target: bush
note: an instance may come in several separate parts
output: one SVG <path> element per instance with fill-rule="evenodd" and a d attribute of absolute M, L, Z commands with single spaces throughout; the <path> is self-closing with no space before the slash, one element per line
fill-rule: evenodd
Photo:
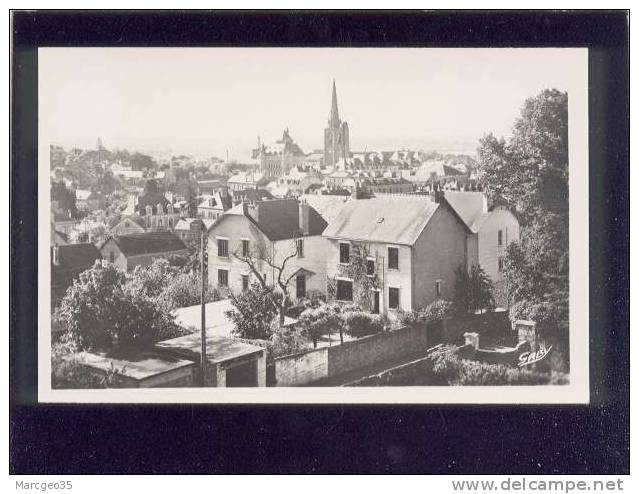
<path fill-rule="evenodd" d="M 445 299 L 438 299 L 422 309 L 407 312 L 403 311 L 399 311 L 399 320 L 402 325 L 407 326 L 414 329 L 423 327 L 430 322 L 440 321 L 450 316 L 453 310 L 453 304 Z"/>
<path fill-rule="evenodd" d="M 384 321 L 383 317 L 377 314 L 372 314 L 367 312 L 357 311 L 350 311 L 343 314 L 343 320 L 345 324 L 345 332 L 350 335 L 357 338 L 381 332 L 384 328 Z"/>
<path fill-rule="evenodd" d="M 342 334 L 342 320 L 340 317 L 340 308 L 338 304 L 326 304 L 322 303 L 317 307 L 304 310 L 301 314 L 299 319 L 299 323 L 303 333 L 313 342 L 314 347 L 317 347 L 317 342 L 321 336 L 335 332 Z"/>
<path fill-rule="evenodd" d="M 103 375 L 99 375 L 81 364 L 76 353 L 77 347 L 72 343 L 57 343 L 52 345 L 51 354 L 51 385 L 53 389 L 92 389 L 118 387 L 117 378 L 120 375 L 126 375 L 126 369 L 116 369 L 112 364 L 110 370 Z"/>
<path fill-rule="evenodd" d="M 569 381 L 566 374 L 555 372 L 540 372 L 497 364 L 490 364 L 462 358 L 456 352 L 456 348 L 451 346 L 444 346 L 431 354 L 430 358 L 433 363 L 433 373 L 439 385 L 528 385 L 551 384 L 564 384 Z"/>
<path fill-rule="evenodd" d="M 293 327 L 284 327 L 280 328 L 279 326 L 274 328 L 271 338 L 270 350 L 272 354 L 272 358 L 276 358 L 288 355 L 299 353 L 307 349 L 307 341 L 300 329 Z"/>
<path fill-rule="evenodd" d="M 93 267 L 80 274 L 63 298 L 55 315 L 61 326 L 65 328 L 61 340 L 76 345 L 79 350 L 109 350 L 118 346 L 144 346 L 164 338 L 163 335 L 173 333 L 176 327 L 172 316 L 169 311 L 159 305 L 146 289 L 140 289 L 142 285 L 153 285 L 138 278 L 132 279 L 107 262 L 97 260 Z"/>
<path fill-rule="evenodd" d="M 249 339 L 261 339 L 268 340 L 272 335 L 274 326 L 273 321 L 277 314 L 277 297 L 281 297 L 281 295 L 266 289 L 256 282 L 252 284 L 249 289 L 237 295 L 230 293 L 230 298 L 234 309 L 226 312 L 226 316 L 234 323 L 233 335 L 238 337 Z"/>

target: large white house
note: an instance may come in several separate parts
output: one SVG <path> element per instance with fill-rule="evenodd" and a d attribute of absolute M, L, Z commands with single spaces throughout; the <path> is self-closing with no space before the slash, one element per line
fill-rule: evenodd
<path fill-rule="evenodd" d="M 242 259 L 251 259 L 257 270 L 270 286 L 277 286 L 278 270 L 271 265 L 281 266 L 285 258 L 292 256 L 286 263 L 282 278 L 289 281 L 289 294 L 292 299 L 306 298 L 310 292 L 324 292 L 326 281 L 326 241 L 321 235 L 327 225 L 326 221 L 311 207 L 294 199 L 281 199 L 239 204 L 223 214 L 210 229 L 208 238 L 209 284 L 219 289 L 229 289 L 236 293 L 246 290 L 257 278 L 247 263 Z"/>

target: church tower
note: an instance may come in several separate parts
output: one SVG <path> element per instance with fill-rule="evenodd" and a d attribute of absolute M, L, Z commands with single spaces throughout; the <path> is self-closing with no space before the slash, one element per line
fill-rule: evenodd
<path fill-rule="evenodd" d="M 324 132 L 324 166 L 333 166 L 336 162 L 342 158 L 350 158 L 349 135 L 348 122 L 342 122 L 339 117 L 335 80 L 333 80 L 331 109 L 328 121 L 328 126 Z"/>

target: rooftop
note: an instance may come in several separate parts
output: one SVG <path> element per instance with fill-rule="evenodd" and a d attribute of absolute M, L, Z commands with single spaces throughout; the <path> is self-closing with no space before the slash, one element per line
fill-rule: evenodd
<path fill-rule="evenodd" d="M 57 246 L 57 251 L 58 263 L 55 268 L 73 270 L 77 269 L 85 269 L 91 267 L 97 259 L 101 259 L 101 254 L 94 244 L 90 243 L 77 243 Z"/>
<path fill-rule="evenodd" d="M 487 212 L 487 205 L 485 197 L 482 192 L 464 191 L 445 191 L 444 196 L 447 201 L 450 205 L 457 213 L 471 231 L 477 232 L 483 222 L 482 218 Z"/>
<path fill-rule="evenodd" d="M 123 376 L 137 380 L 141 380 L 171 371 L 185 367 L 192 366 L 193 362 L 185 359 L 151 350 L 138 350 L 134 351 L 113 353 L 94 353 L 84 352 L 79 354 L 80 364 L 105 372 L 111 371 L 112 366 L 119 370 L 124 369 Z"/>
<path fill-rule="evenodd" d="M 179 251 L 187 248 L 181 239 L 171 232 L 147 232 L 135 234 L 114 236 L 110 241 L 114 241 L 117 244 L 124 255 L 129 256 Z"/>
<path fill-rule="evenodd" d="M 437 209 L 440 205 L 422 197 L 416 196 L 385 196 L 383 197 L 348 201 L 337 216 L 324 231 L 323 236 L 333 238 L 394 243 L 396 244 L 411 245 L 415 243 Z"/>
<path fill-rule="evenodd" d="M 276 241 L 296 238 L 302 236 L 300 228 L 300 215 L 299 202 L 295 199 L 275 199 L 271 200 L 240 204 L 227 211 L 224 215 L 243 215 L 250 219 L 271 241 Z M 321 235 L 328 224 L 313 207 L 308 207 L 308 236 Z"/>
<path fill-rule="evenodd" d="M 263 352 L 264 348 L 259 346 L 253 345 L 223 337 L 207 335 L 206 342 L 206 350 L 208 363 L 219 363 L 236 359 L 242 357 Z M 156 344 L 156 348 L 166 351 L 178 356 L 190 359 L 198 359 L 201 352 L 201 334 L 199 332 L 160 342 Z"/>

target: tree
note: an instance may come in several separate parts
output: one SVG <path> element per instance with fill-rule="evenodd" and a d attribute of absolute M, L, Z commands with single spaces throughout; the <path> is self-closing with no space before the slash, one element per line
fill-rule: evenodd
<path fill-rule="evenodd" d="M 469 312 L 482 311 L 486 309 L 490 310 L 494 308 L 494 299 L 492 293 L 492 283 L 489 276 L 485 272 L 479 265 L 472 265 L 470 273 L 463 264 L 456 269 L 455 273 L 456 277 L 454 289 L 455 293 L 453 302 L 458 311 L 465 313 Z"/>
<path fill-rule="evenodd" d="M 521 112 L 513 127 L 513 134 L 507 142 L 504 138 L 498 139 L 490 133 L 480 140 L 478 169 L 480 181 L 491 202 L 503 200 L 514 209 L 527 225 L 541 210 L 563 215 L 568 213 L 568 145 L 567 122 L 567 93 L 556 90 L 545 90 L 536 97 L 526 100 Z"/>
<path fill-rule="evenodd" d="M 66 153 L 61 146 L 50 145 L 50 168 L 53 169 L 59 167 L 64 167 L 66 160 Z"/>
<path fill-rule="evenodd" d="M 568 172 L 568 94 L 554 89 L 544 91 L 535 97 L 526 100 L 508 141 L 488 136 L 481 141 L 478 151 L 480 180 L 492 203 L 502 201 L 514 210 L 521 222 L 520 241 L 509 245 L 505 262 L 505 273 L 509 294 L 509 303 L 513 304 L 510 315 L 536 320 L 550 333 L 567 336 L 568 320 Z"/>
<path fill-rule="evenodd" d="M 177 308 L 198 305 L 201 301 L 201 278 L 199 273 L 193 272 L 186 272 L 180 271 L 171 277 L 161 291 L 158 297 L 158 303 L 167 310 L 171 311 Z M 219 299 L 218 292 L 209 288 L 205 293 L 205 303 L 213 302 Z"/>
<path fill-rule="evenodd" d="M 117 347 L 144 346 L 169 336 L 177 330 L 172 315 L 156 303 L 146 290 L 140 290 L 141 280 L 127 280 L 127 275 L 106 261 L 96 261 L 93 267 L 80 274 L 68 290 L 61 302 L 56 315 L 65 330 L 62 341 L 74 343 L 79 350 L 108 350 Z"/>
<path fill-rule="evenodd" d="M 262 287 L 263 291 L 272 293 L 271 301 L 275 304 L 278 317 L 279 325 L 283 327 L 286 311 L 291 304 L 289 292 L 289 284 L 296 275 L 296 272 L 288 273 L 286 269 L 289 261 L 297 257 L 297 244 L 295 240 L 292 240 L 288 251 L 280 261 L 276 257 L 263 242 L 259 242 L 251 248 L 247 256 L 238 251 L 233 253 L 233 257 L 239 260 L 245 264 L 257 280 L 258 284 Z M 268 284 L 266 277 L 261 268 L 264 263 L 273 270 L 276 276 L 275 283 L 280 295 L 275 296 L 274 288 Z"/>
<path fill-rule="evenodd" d="M 343 321 L 341 317 L 341 307 L 337 304 L 326 304 L 322 303 L 318 307 L 306 309 L 301 315 L 298 322 L 304 334 L 313 342 L 313 345 L 316 349 L 319 338 L 325 335 L 329 335 L 337 329 L 343 342 Z"/>
<path fill-rule="evenodd" d="M 268 287 L 256 282 L 245 291 L 237 295 L 230 292 L 229 297 L 234 309 L 226 312 L 226 315 L 234 324 L 233 334 L 238 337 L 249 339 L 261 339 L 266 340 L 270 338 L 273 333 L 273 321 L 278 312 L 281 305 L 278 299 L 282 296 L 274 292 Z M 278 326 L 282 327 L 283 323 Z"/>
<path fill-rule="evenodd" d="M 143 154 L 139 152 L 135 152 L 135 153 L 131 155 L 129 159 L 132 170 L 142 171 L 148 169 L 155 169 L 155 162 L 150 156 Z"/>
<path fill-rule="evenodd" d="M 59 209 L 65 212 L 68 212 L 71 218 L 78 218 L 78 212 L 76 206 L 76 200 L 75 193 L 67 188 L 64 182 L 52 182 L 51 187 L 51 201 L 57 201 Z"/>

